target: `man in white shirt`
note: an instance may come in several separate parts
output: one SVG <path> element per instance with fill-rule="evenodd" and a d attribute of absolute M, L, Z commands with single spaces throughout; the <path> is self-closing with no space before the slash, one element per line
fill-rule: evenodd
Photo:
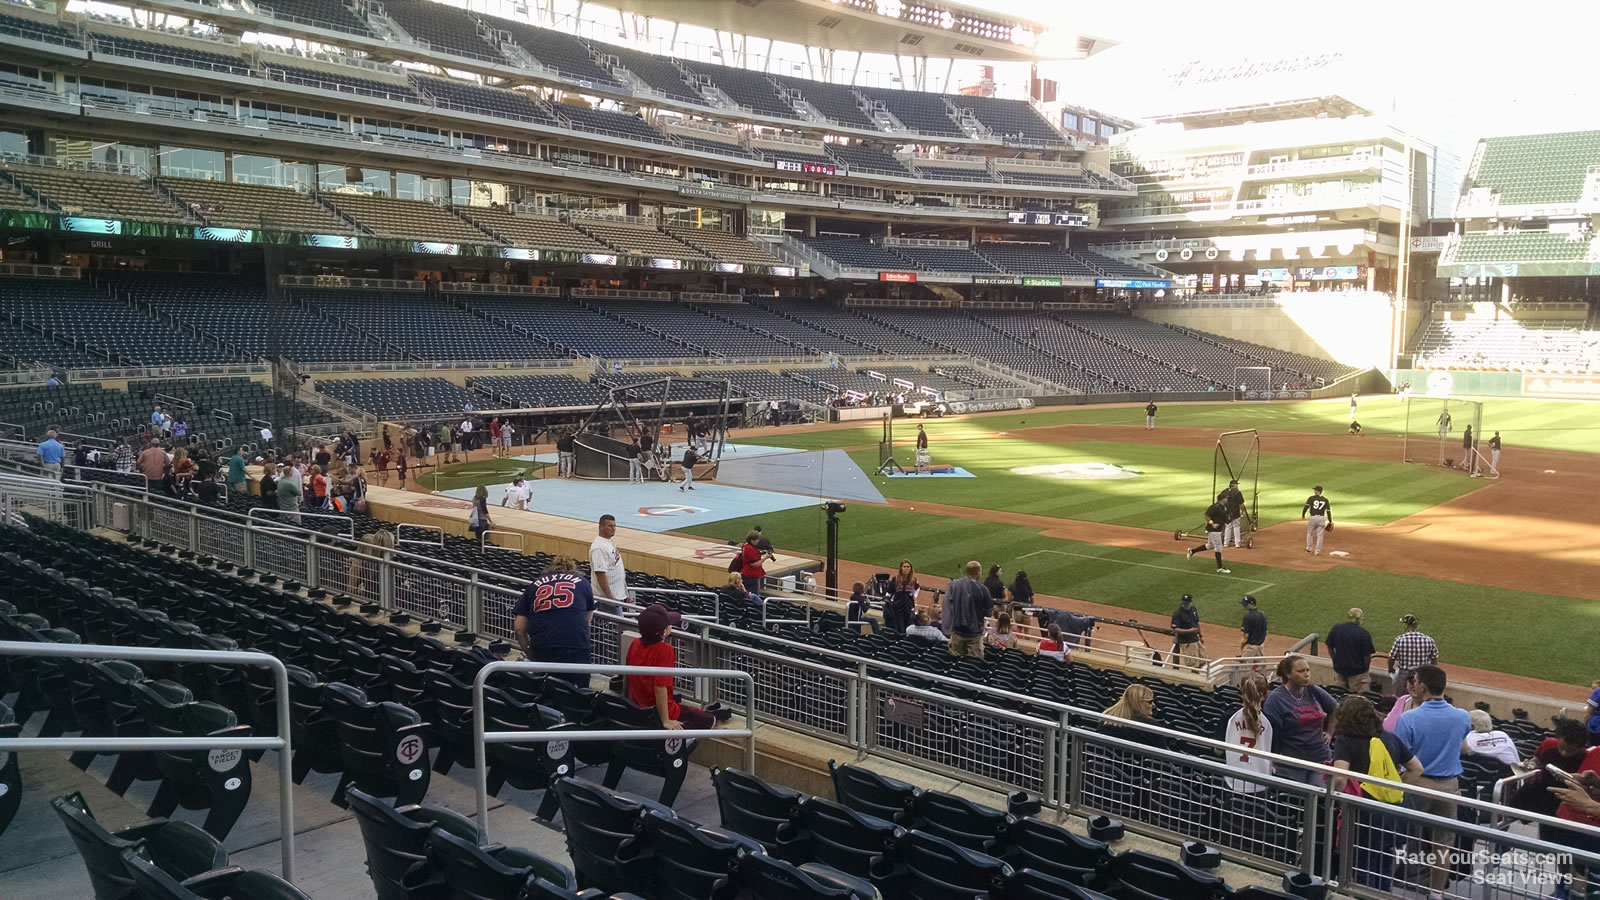
<path fill-rule="evenodd" d="M 461 446 L 464 452 L 469 453 L 473 448 L 472 438 L 473 426 L 471 417 L 464 418 L 458 430 Z"/>
<path fill-rule="evenodd" d="M 273 433 L 270 427 L 261 427 L 259 435 L 262 442 L 263 448 L 270 447 L 273 437 Z"/>
<path fill-rule="evenodd" d="M 1475 709 L 1469 713 L 1473 731 L 1467 735 L 1462 744 L 1462 756 L 1473 755 L 1487 757 L 1502 762 L 1508 766 L 1517 764 L 1520 760 L 1518 751 L 1511 737 L 1503 731 L 1494 729 L 1492 717 L 1485 710 Z"/>
<path fill-rule="evenodd" d="M 591 583 L 596 600 L 610 600 L 616 602 L 627 602 L 629 598 L 624 565 L 619 551 L 612 540 L 616 532 L 616 524 L 614 516 L 607 514 L 599 519 L 597 536 L 591 544 L 589 554 Z"/>
<path fill-rule="evenodd" d="M 526 510 L 532 498 L 532 487 L 521 475 L 514 479 L 512 484 L 506 488 L 501 505 L 520 510 Z"/>

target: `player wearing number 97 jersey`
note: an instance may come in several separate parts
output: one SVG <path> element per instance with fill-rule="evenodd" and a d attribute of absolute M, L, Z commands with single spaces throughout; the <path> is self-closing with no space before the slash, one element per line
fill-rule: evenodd
<path fill-rule="evenodd" d="M 577 573 L 577 565 L 570 557 L 556 557 L 542 574 L 531 581 L 514 608 L 515 630 L 519 644 L 527 657 L 537 662 L 591 664 L 590 623 L 595 604 L 589 581 Z M 587 673 L 558 676 L 580 686 L 588 686 L 589 677 Z"/>

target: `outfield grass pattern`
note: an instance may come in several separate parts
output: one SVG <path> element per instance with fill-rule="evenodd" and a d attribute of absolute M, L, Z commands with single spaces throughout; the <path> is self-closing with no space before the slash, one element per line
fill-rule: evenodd
<path fill-rule="evenodd" d="M 978 478 L 873 478 L 885 497 L 1034 514 L 1171 531 L 1198 527 L 1215 481 L 1225 488 L 1227 477 L 1213 478 L 1213 451 L 1209 449 L 1103 442 L 1042 443 L 1019 439 L 941 441 L 936 447 L 936 461 L 964 467 Z M 1381 464 L 1351 460 L 1263 454 L 1260 461 L 1259 504 L 1260 528 L 1300 518 L 1303 503 L 1315 484 L 1330 484 L 1336 521 L 1383 524 L 1462 495 L 1484 484 L 1442 469 L 1417 467 L 1398 462 Z M 1011 469 L 1047 463 L 1108 463 L 1138 471 L 1139 477 L 1113 480 L 1068 480 L 1045 475 L 1016 475 Z M 851 456 L 866 472 L 877 468 L 876 450 L 852 452 Z"/>
<path fill-rule="evenodd" d="M 1600 406 L 1586 402 L 1492 398 L 1484 400 L 1484 440 L 1496 430 L 1501 431 L 1509 454 L 1519 447 L 1600 453 Z M 1214 428 L 1219 432 L 1252 428 L 1343 435 L 1348 427 L 1348 397 L 1333 400 L 1278 403 L 1250 403 L 1228 402 L 1161 405 L 1158 426 Z M 944 438 L 981 435 L 1027 427 L 1075 424 L 1143 425 L 1142 407 L 1086 407 L 1040 408 L 1025 412 L 947 422 L 929 421 L 928 428 Z M 742 441 L 806 449 L 818 449 L 876 444 L 881 438 L 881 426 L 875 424 L 858 428 L 810 431 L 798 428 L 773 436 Z M 1406 405 L 1391 394 L 1358 399 L 1358 418 L 1368 435 L 1399 434 L 1405 427 Z M 895 424 L 896 440 L 907 440 L 914 434 L 915 425 L 902 420 Z M 1430 429 L 1428 424 L 1412 423 L 1413 431 Z M 1457 420 L 1456 434 L 1465 423 Z"/>
<path fill-rule="evenodd" d="M 1209 629 L 1212 655 L 1230 655 L 1238 645 L 1239 597 L 1256 593 L 1275 633 L 1295 636 L 1326 632 L 1352 606 L 1364 607 L 1381 651 L 1399 630 L 1399 616 L 1414 613 L 1439 644 L 1445 662 L 1586 685 L 1597 674 L 1586 645 L 1570 640 L 1572 624 L 1600 617 L 1600 605 L 1580 599 L 1336 566 L 1325 571 L 1293 571 L 1249 564 L 1249 550 L 1227 553 L 1231 576 L 1217 576 L 1210 558 L 1189 561 L 1181 554 L 1119 548 L 1043 537 L 1037 528 L 854 503 L 840 521 L 844 557 L 888 569 L 910 557 L 922 571 L 951 576 L 969 558 L 1027 571 L 1041 593 L 1154 613 L 1164 622 L 1183 593 L 1194 594 Z M 1212 486 L 1212 450 L 1097 441 L 1040 444 L 1018 429 L 1071 424 L 1142 425 L 1139 408 L 1078 407 L 926 423 L 939 461 L 957 464 L 979 476 L 974 479 L 874 479 L 886 497 L 1166 530 L 1194 527 Z M 1452 472 L 1404 464 L 1268 454 L 1261 461 L 1262 523 L 1297 519 L 1312 483 L 1327 484 L 1337 521 L 1383 523 L 1437 505 L 1481 486 Z M 1484 437 L 1501 430 L 1510 460 L 1520 447 L 1592 452 L 1600 448 L 1600 406 L 1578 402 L 1493 399 L 1485 401 Z M 1300 403 L 1163 405 L 1158 426 L 1320 433 L 1342 440 L 1349 419 L 1348 398 Z M 782 548 L 821 556 L 824 551 L 823 515 L 809 508 L 762 516 L 766 533 Z M 1062 482 L 1010 473 L 1015 465 L 1086 460 L 1128 466 L 1144 473 L 1132 480 Z M 754 442 L 803 449 L 876 447 L 880 425 L 834 430 L 787 429 Z M 1405 424 L 1405 405 L 1391 395 L 1362 398 L 1357 413 L 1369 436 L 1400 433 Z M 729 521 L 691 528 L 688 533 L 724 540 L 740 539 L 749 522 Z M 851 453 L 865 471 L 877 468 L 875 448 Z M 895 436 L 908 443 L 916 427 L 901 421 Z"/>
<path fill-rule="evenodd" d="M 1163 554 L 1040 537 L 1038 530 L 855 503 L 841 518 L 840 542 L 847 558 L 891 569 L 903 558 L 911 558 L 922 572 L 953 577 L 969 558 L 1003 565 L 1010 576 L 1024 569 L 1039 592 L 1153 613 L 1163 625 L 1184 592 L 1194 595 L 1207 629 L 1208 650 L 1213 656 L 1235 655 L 1243 594 L 1256 594 L 1274 633 L 1295 636 L 1327 632 L 1351 606 L 1362 606 L 1381 652 L 1400 630 L 1399 616 L 1414 613 L 1439 644 L 1444 662 L 1582 685 L 1597 675 L 1586 644 L 1570 641 L 1573 624 L 1600 619 L 1600 605 L 1579 599 L 1338 567 L 1316 573 L 1249 565 L 1249 551 L 1232 551 L 1226 556 L 1232 576 L 1218 576 L 1209 557 L 1188 560 L 1180 553 Z M 783 549 L 822 556 L 825 550 L 822 512 L 808 508 L 762 515 L 763 530 Z M 721 540 L 741 540 L 750 523 L 729 521 L 686 529 L 689 533 Z"/>

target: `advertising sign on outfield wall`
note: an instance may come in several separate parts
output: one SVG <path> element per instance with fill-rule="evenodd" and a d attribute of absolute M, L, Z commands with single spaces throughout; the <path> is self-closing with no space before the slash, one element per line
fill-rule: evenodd
<path fill-rule="evenodd" d="M 1558 397 L 1588 399 L 1600 399 L 1600 375 L 1554 375 L 1524 374 L 1522 389 L 1524 396 L 1537 397 Z"/>
<path fill-rule="evenodd" d="M 1030 398 L 1003 399 L 972 401 L 951 401 L 947 404 L 951 413 L 956 414 L 1011 410 L 1025 410 L 1034 408 L 1034 401 Z"/>

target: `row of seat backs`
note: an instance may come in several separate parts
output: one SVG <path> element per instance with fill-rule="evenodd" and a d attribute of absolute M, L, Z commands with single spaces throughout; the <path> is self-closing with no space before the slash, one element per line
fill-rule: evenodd
<path fill-rule="evenodd" d="M 217 839 L 190 823 L 157 819 L 109 832 L 96 821 L 79 795 L 69 795 L 50 802 L 74 843 L 87 870 L 95 900 L 118 900 L 133 895 L 145 900 L 194 900 L 225 895 L 233 900 L 309 900 L 303 892 L 269 872 L 243 870 L 229 864 L 228 855 Z"/>

